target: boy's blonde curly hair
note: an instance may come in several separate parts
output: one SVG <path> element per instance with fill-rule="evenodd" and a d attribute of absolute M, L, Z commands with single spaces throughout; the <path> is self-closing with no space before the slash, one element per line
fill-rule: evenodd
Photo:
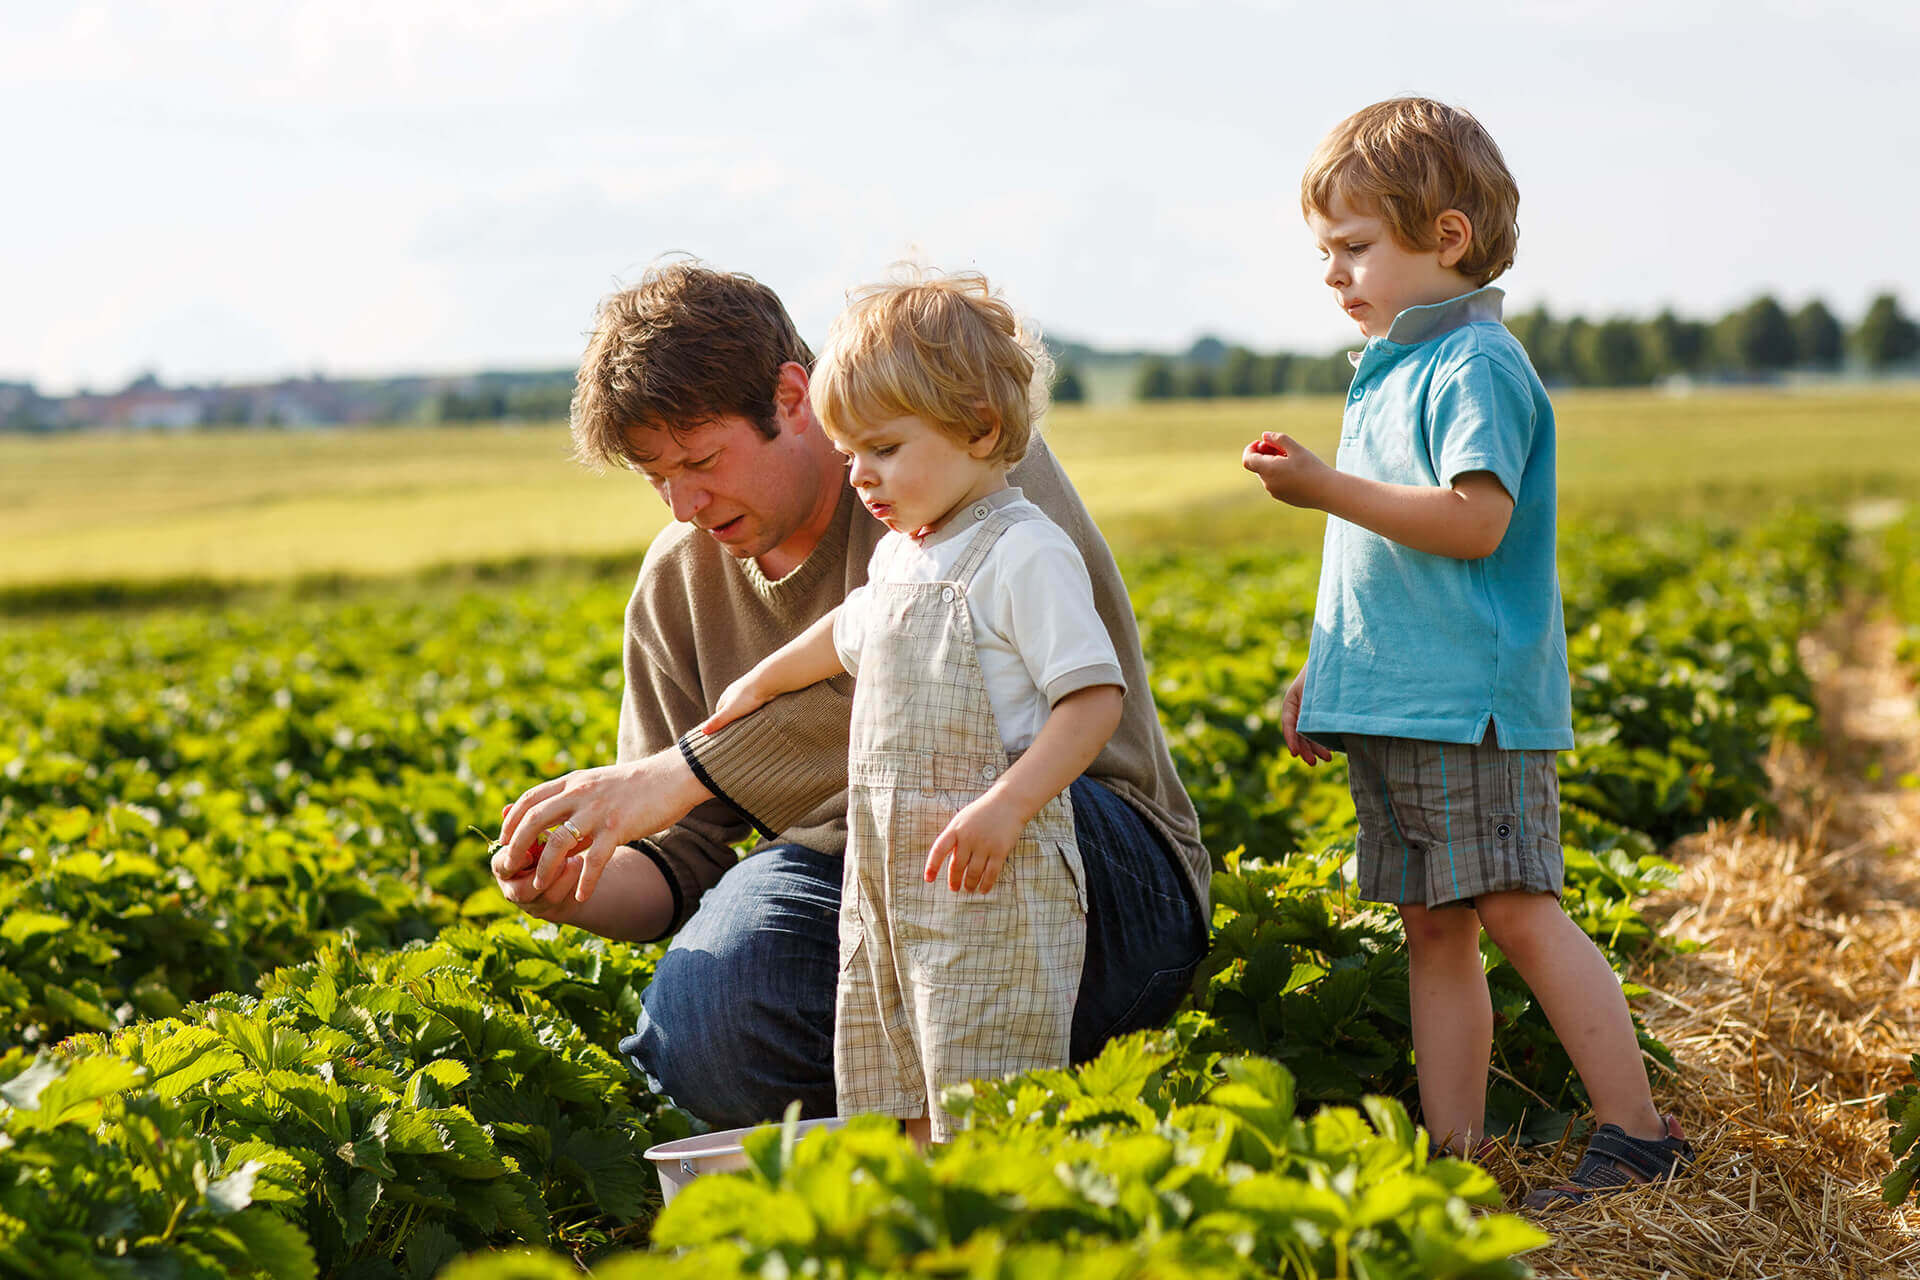
<path fill-rule="evenodd" d="M 1025 456 L 1036 422 L 1046 410 L 1053 363 L 1034 328 L 1022 320 L 978 272 L 946 274 L 908 267 L 894 280 L 854 290 L 847 309 L 834 321 L 810 379 L 810 399 L 814 412 L 830 435 L 845 436 L 858 424 L 873 424 L 906 415 L 915 415 L 963 444 L 972 444 L 999 429 L 999 438 L 989 458 L 1013 466 Z"/>
<path fill-rule="evenodd" d="M 1302 213 L 1332 217 L 1331 205 L 1337 198 L 1355 209 L 1380 217 L 1402 248 L 1424 252 L 1438 246 L 1434 220 L 1449 207 L 1464 213 L 1473 227 L 1472 241 L 1456 269 L 1483 287 L 1512 266 L 1517 246 L 1518 187 L 1493 139 L 1470 112 L 1425 98 L 1405 97 L 1372 104 L 1344 120 L 1322 140 L 1308 164 L 1301 185 Z"/>

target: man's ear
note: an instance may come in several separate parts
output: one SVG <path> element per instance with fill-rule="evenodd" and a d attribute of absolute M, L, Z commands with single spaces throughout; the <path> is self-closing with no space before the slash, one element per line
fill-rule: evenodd
<path fill-rule="evenodd" d="M 1439 262 L 1442 267 L 1451 269 L 1456 267 L 1470 249 L 1473 241 L 1473 229 L 1470 219 L 1458 209 L 1448 208 L 1438 215 L 1435 222 L 1435 229 L 1438 240 Z"/>
<path fill-rule="evenodd" d="M 805 366 L 789 360 L 779 367 L 773 399 L 773 405 L 776 422 L 782 432 L 811 427 L 816 422 L 808 400 L 809 373 Z"/>

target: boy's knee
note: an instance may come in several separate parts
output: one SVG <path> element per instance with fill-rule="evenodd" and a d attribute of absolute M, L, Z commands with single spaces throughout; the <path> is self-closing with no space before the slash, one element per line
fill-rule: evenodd
<path fill-rule="evenodd" d="M 1472 907 L 1449 907 L 1434 909 L 1412 904 L 1397 904 L 1410 950 L 1419 951 L 1477 946 L 1480 921 Z"/>
<path fill-rule="evenodd" d="M 1550 942 L 1550 931 L 1563 913 L 1555 895 L 1515 890 L 1481 895 L 1476 901 L 1477 912 L 1491 939 L 1510 960 L 1522 961 L 1537 948 Z"/>

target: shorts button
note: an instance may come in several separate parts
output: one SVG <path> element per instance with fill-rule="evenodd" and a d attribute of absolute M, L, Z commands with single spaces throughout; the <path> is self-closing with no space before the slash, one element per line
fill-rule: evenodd
<path fill-rule="evenodd" d="M 1500 823 L 1496 828 L 1496 834 L 1498 838 L 1504 840 L 1509 838 L 1511 834 L 1511 829 L 1509 824 L 1505 823 Z"/>
<path fill-rule="evenodd" d="M 943 590 L 942 595 L 943 602 L 952 602 L 955 598 L 955 591 L 950 587 Z"/>

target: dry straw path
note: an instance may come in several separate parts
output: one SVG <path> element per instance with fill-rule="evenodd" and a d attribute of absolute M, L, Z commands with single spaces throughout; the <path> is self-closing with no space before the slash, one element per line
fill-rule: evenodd
<path fill-rule="evenodd" d="M 1771 763 L 1780 818 L 1719 825 L 1670 851 L 1684 870 L 1677 888 L 1648 905 L 1666 934 L 1700 949 L 1661 959 L 1635 978 L 1655 992 L 1635 1002 L 1651 1030 L 1674 1050 L 1682 1075 L 1655 1090 L 1662 1107 L 1677 1111 L 1702 1158 L 1702 1172 L 1689 1179 L 1554 1216 L 1555 1244 L 1528 1258 L 1543 1277 L 1920 1277 L 1920 1211 L 1884 1207 L 1878 1185 L 1891 1168 L 1883 1100 L 1908 1075 L 1907 1058 L 1920 1049 L 1920 786 L 1920 712 L 1915 689 L 1894 660 L 1894 627 L 1856 612 L 1803 643 L 1803 657 L 1819 685 L 1827 741 L 1822 752 L 1783 752 Z M 1565 1174 L 1576 1152 L 1497 1157 L 1492 1167 L 1513 1196 Z"/>

